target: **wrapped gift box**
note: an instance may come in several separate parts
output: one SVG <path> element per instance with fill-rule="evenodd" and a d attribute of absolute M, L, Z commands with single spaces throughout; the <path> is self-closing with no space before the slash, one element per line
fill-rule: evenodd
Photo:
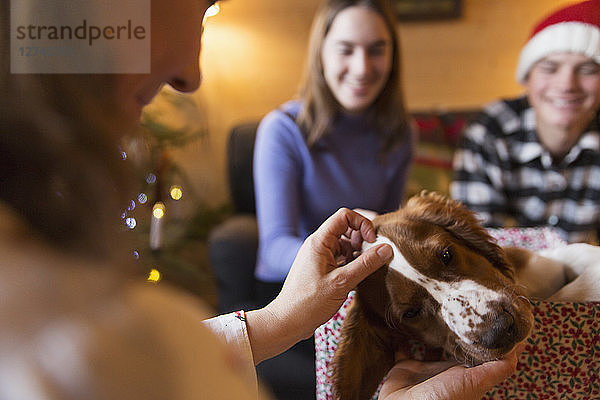
<path fill-rule="evenodd" d="M 541 301 L 533 303 L 534 325 L 524 352 L 520 355 L 516 373 L 511 377 L 489 391 L 482 399 L 600 399 L 600 302 L 561 303 Z M 329 364 L 336 350 L 343 322 L 354 295 L 352 292 L 339 312 L 315 332 L 317 387 L 317 400 L 332 400 Z M 549 228 L 514 228 L 512 229 L 489 229 L 490 234 L 503 246 L 514 246 L 537 250 L 566 245 L 556 232 Z M 418 347 L 414 358 L 418 358 Z"/>

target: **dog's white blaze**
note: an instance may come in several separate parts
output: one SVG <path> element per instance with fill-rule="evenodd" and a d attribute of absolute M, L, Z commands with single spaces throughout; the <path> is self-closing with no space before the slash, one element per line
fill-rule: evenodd
<path fill-rule="evenodd" d="M 363 250 L 386 242 L 392 247 L 394 256 L 388 266 L 400 273 L 408 279 L 420 285 L 440 304 L 442 317 L 448 326 L 465 343 L 473 344 L 469 334 L 479 324 L 483 322 L 482 316 L 490 311 L 489 303 L 500 299 L 500 294 L 472 280 L 467 280 L 452 282 L 446 282 L 437 280 L 424 275 L 412 266 L 408 262 L 394 243 L 386 237 L 379 235 L 374 243 L 363 242 Z"/>

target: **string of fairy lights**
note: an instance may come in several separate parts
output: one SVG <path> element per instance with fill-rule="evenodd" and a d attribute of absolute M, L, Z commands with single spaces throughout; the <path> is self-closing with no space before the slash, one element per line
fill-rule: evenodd
<path fill-rule="evenodd" d="M 151 210 L 148 244 L 151 251 L 156 252 L 160 250 L 163 245 L 164 239 L 164 226 L 167 213 L 167 206 L 163 200 L 162 186 L 160 180 L 163 178 L 157 173 L 151 172 L 146 174 L 145 181 L 148 189 L 154 192 L 154 196 L 150 196 L 148 192 L 142 191 L 137 195 L 135 199 L 130 200 L 126 210 L 122 213 L 121 217 L 127 229 L 132 230 L 136 229 L 139 225 L 138 220 L 134 214 L 134 210 L 139 206 L 147 206 L 149 201 L 154 201 Z M 178 184 L 172 184 L 168 190 L 168 200 L 175 202 L 181 201 L 184 196 L 184 190 L 182 186 Z M 150 266 L 147 278 L 150 282 L 157 283 L 161 280 L 162 276 L 158 266 Z M 208 8 L 205 14 L 204 19 L 217 15 L 220 10 L 220 4 L 217 2 Z M 133 255 L 136 260 L 140 260 L 140 251 L 134 248 Z M 128 156 L 125 150 L 121 149 L 121 156 L 125 161 Z"/>
<path fill-rule="evenodd" d="M 155 173 L 151 172 L 145 176 L 145 182 L 150 190 L 155 191 L 155 201 L 151 208 L 150 223 L 150 227 L 148 241 L 149 247 L 151 251 L 159 251 L 163 243 L 163 239 L 164 221 L 167 214 L 167 208 L 165 204 L 161 199 L 161 185 L 158 184 L 160 178 Z M 131 199 L 125 211 L 121 214 L 121 218 L 127 229 L 133 230 L 139 227 L 138 220 L 134 214 L 136 209 L 140 206 L 146 206 L 150 199 L 149 195 L 145 191 L 141 191 L 137 195 L 135 199 Z M 169 186 L 168 195 L 169 200 L 176 202 L 181 201 L 184 196 L 184 190 L 182 186 L 178 184 L 173 184 Z M 147 278 L 148 281 L 156 283 L 160 281 L 162 276 L 157 266 L 155 266 L 150 268 Z M 134 248 L 133 255 L 136 260 L 140 260 L 140 251 Z M 121 156 L 125 161 L 127 158 L 127 153 L 121 149 Z"/>

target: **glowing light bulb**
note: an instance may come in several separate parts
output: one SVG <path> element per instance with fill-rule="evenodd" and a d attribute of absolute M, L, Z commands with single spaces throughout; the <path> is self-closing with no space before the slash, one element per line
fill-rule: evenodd
<path fill-rule="evenodd" d="M 146 194 L 142 192 L 143 193 L 139 193 L 138 198 L 138 202 L 141 204 L 145 204 L 148 199 Z"/>
<path fill-rule="evenodd" d="M 152 184 L 156 183 L 157 178 L 155 174 L 151 173 L 149 173 L 146 177 L 146 181 L 148 184 Z"/>
<path fill-rule="evenodd" d="M 161 202 L 157 202 L 153 207 L 152 212 L 153 217 L 157 219 L 160 219 L 164 217 L 166 208 L 165 209 L 165 205 Z"/>
<path fill-rule="evenodd" d="M 125 223 L 128 228 L 133 229 L 137 226 L 137 222 L 135 218 L 131 217 L 130 217 L 126 219 Z"/>
<path fill-rule="evenodd" d="M 220 7 L 218 3 L 215 3 L 206 10 L 204 18 L 206 18 L 214 16 L 218 14 L 220 10 Z"/>
<path fill-rule="evenodd" d="M 160 281 L 161 277 L 161 273 L 156 269 L 154 268 L 149 272 L 147 280 L 150 282 L 156 283 Z"/>
<path fill-rule="evenodd" d="M 149 242 L 150 248 L 153 250 L 157 250 L 161 247 L 162 243 L 162 221 L 165 214 L 165 206 L 162 202 L 158 202 L 154 204 L 152 211 L 152 215 L 150 227 Z"/>
<path fill-rule="evenodd" d="M 181 187 L 177 185 L 173 185 L 170 189 L 170 195 L 173 200 L 179 200 L 181 199 L 183 195 L 183 191 Z"/>

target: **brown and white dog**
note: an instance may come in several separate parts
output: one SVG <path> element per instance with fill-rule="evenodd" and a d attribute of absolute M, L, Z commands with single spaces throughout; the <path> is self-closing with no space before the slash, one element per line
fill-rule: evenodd
<path fill-rule="evenodd" d="M 431 348 L 440 348 L 460 363 L 470 366 L 500 358 L 527 337 L 532 326 L 532 311 L 528 297 L 545 298 L 560 289 L 569 279 L 565 266 L 577 251 L 554 254 L 554 261 L 523 249 L 499 247 L 495 241 L 479 223 L 473 213 L 459 203 L 436 193 L 423 193 L 412 198 L 398 211 L 376 217 L 373 221 L 378 237 L 374 244 L 365 243 L 363 249 L 382 243 L 391 244 L 395 254 L 387 267 L 383 267 L 359 284 L 355 299 L 346 317 L 337 350 L 332 362 L 333 392 L 337 399 L 369 399 L 394 363 L 395 352 L 402 349 L 410 339 L 416 339 Z M 588 262 L 600 262 L 600 249 L 594 248 L 595 253 L 587 257 Z"/>

